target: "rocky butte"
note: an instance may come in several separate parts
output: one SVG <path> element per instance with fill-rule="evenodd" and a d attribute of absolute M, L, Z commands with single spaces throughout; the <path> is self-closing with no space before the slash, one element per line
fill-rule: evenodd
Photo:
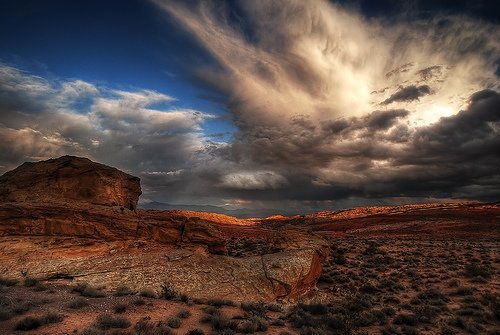
<path fill-rule="evenodd" d="M 149 288 L 160 292 L 162 285 L 168 284 L 178 292 L 196 298 L 230 299 L 236 301 L 273 301 L 290 302 L 295 301 L 314 289 L 329 249 L 324 238 L 292 223 L 265 227 L 252 220 L 242 220 L 232 217 L 210 213 L 146 210 L 136 209 L 141 190 L 139 178 L 81 157 L 64 156 L 59 158 L 35 163 L 26 163 L 0 177 L 0 270 L 3 276 L 21 279 L 26 276 L 40 280 L 75 284 L 83 282 L 111 291 L 120 286 L 127 286 L 136 291 Z M 227 241 L 245 240 L 244 246 Z"/>

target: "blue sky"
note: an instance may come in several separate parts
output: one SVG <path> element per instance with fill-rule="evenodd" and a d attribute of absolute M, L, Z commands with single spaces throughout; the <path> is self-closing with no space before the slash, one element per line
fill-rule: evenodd
<path fill-rule="evenodd" d="M 150 2 L 138 0 L 118 1 L 73 1 L 70 6 L 66 1 L 50 1 L 2 1 L 3 9 L 0 14 L 0 60 L 36 75 L 47 77 L 75 78 L 119 89 L 150 89 L 165 93 L 178 99 L 173 105 L 180 108 L 191 108 L 219 115 L 223 118 L 225 113 L 223 106 L 205 97 L 218 97 L 217 92 L 213 92 L 190 79 L 189 67 L 213 61 L 193 40 L 191 36 L 177 27 Z M 224 119 L 208 121 L 204 128 L 207 134 L 232 132 L 233 128 L 230 122 Z"/>
<path fill-rule="evenodd" d="M 495 1 L 363 0 L 206 1 L 154 0 L 66 1 L 0 0 L 0 174 L 22 163 L 69 154 L 85 156 L 142 177 L 143 201 L 162 201 L 177 204 L 207 204 L 236 208 L 275 208 L 277 212 L 299 212 L 373 204 L 467 200 L 495 200 L 500 196 L 497 152 L 499 112 L 499 6 Z"/>

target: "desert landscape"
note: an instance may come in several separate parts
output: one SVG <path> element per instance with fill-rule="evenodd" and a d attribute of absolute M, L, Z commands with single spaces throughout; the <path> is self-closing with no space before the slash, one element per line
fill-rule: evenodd
<path fill-rule="evenodd" d="M 243 219 L 212 213 L 181 211 L 144 210 L 136 207 L 141 191 L 139 179 L 113 168 L 80 157 L 65 156 L 41 162 L 24 164 L 0 177 L 0 334 L 12 334 L 335 334 L 497 334 L 500 326 L 499 204 L 474 203 L 431 204 L 360 208 L 304 215 Z"/>

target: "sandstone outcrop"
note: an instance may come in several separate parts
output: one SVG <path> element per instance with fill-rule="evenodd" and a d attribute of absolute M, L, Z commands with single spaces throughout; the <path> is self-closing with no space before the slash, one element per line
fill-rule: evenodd
<path fill-rule="evenodd" d="M 145 210 L 135 209 L 140 191 L 139 180 L 115 169 L 81 158 L 66 156 L 38 163 L 26 164 L 0 177 L 0 252 L 0 270 L 3 276 L 21 279 L 25 275 L 42 280 L 54 280 L 72 283 L 84 282 L 110 290 L 125 285 L 136 290 L 151 288 L 159 292 L 163 283 L 168 283 L 177 291 L 195 298 L 219 298 L 240 301 L 294 301 L 313 288 L 322 270 L 322 262 L 326 257 L 329 249 L 324 239 L 298 227 L 272 229 L 262 228 L 253 221 L 247 221 L 225 216 L 194 212 Z M 244 257 L 229 257 L 226 244 L 228 238 L 244 235 L 246 239 L 259 238 L 272 246 L 271 253 L 259 253 Z"/>
<path fill-rule="evenodd" d="M 120 206 L 133 210 L 137 207 L 138 199 L 141 193 L 140 179 L 108 166 L 94 162 L 86 158 L 70 156 L 65 156 L 36 163 L 27 162 L 15 169 L 6 173 L 0 177 L 0 202 L 8 202 L 51 203 L 59 202 L 75 204 L 80 203 L 86 203 L 95 205 Z"/>

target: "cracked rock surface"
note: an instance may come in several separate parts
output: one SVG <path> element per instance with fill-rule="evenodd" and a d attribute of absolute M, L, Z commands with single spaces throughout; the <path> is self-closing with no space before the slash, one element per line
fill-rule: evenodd
<path fill-rule="evenodd" d="M 242 220 L 222 215 L 177 211 L 136 210 L 135 206 L 140 193 L 138 179 L 112 168 L 80 158 L 66 156 L 59 159 L 24 165 L 0 177 L 0 190 L 7 190 L 0 198 L 0 276 L 21 279 L 25 276 L 47 281 L 82 282 L 111 291 L 123 285 L 137 291 L 150 287 L 159 293 L 163 284 L 169 283 L 177 292 L 187 294 L 193 298 L 226 299 L 237 301 L 275 301 L 292 302 L 314 288 L 329 249 L 324 239 L 299 227 L 281 226 L 275 229 L 262 227 L 256 222 Z M 272 253 L 256 254 L 244 257 L 228 257 L 226 241 L 231 238 L 243 237 L 247 240 L 257 239 L 272 246 Z"/>

